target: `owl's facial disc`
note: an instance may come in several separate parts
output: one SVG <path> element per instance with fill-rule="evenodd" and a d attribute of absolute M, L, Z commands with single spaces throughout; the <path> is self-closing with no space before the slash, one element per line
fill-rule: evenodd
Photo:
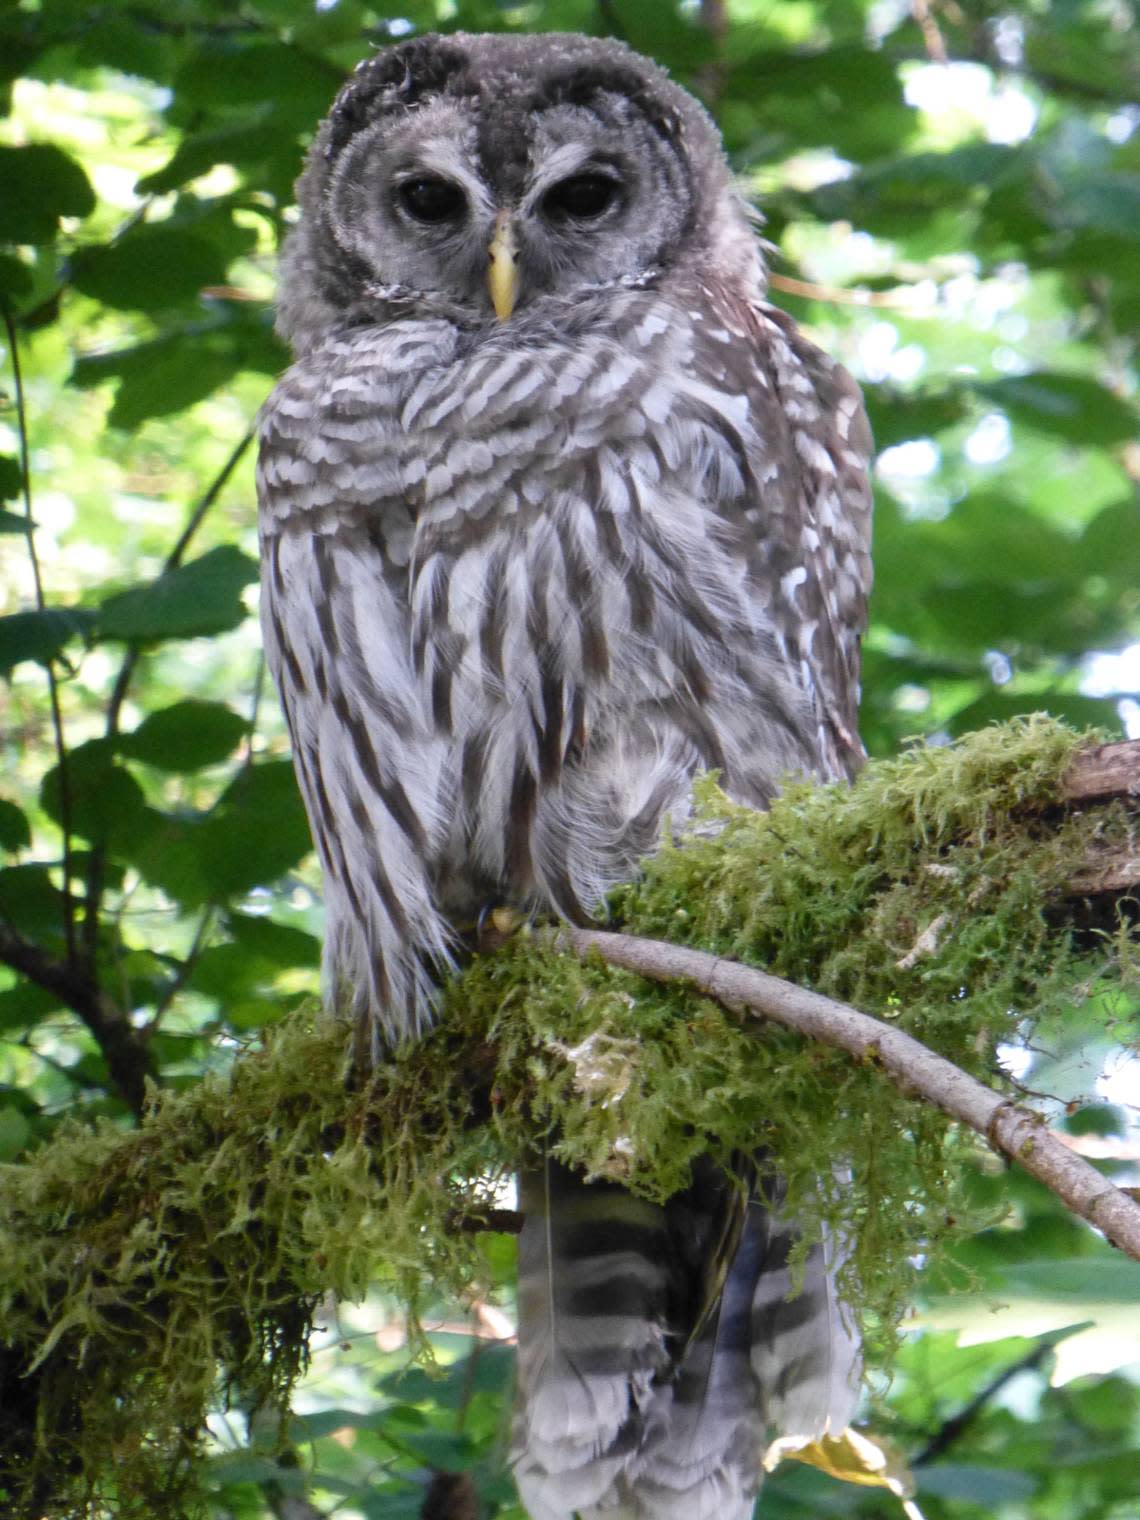
<path fill-rule="evenodd" d="M 277 324 L 299 349 L 338 323 L 372 323 L 415 314 L 493 331 L 497 318 L 532 326 L 563 321 L 571 307 L 586 321 L 607 312 L 606 292 L 667 281 L 678 264 L 702 265 L 713 251 L 717 267 L 762 290 L 762 270 L 754 237 L 730 181 L 715 129 L 697 103 L 648 62 L 614 42 L 556 34 L 523 37 L 454 35 L 419 37 L 382 51 L 355 71 L 321 128 L 300 186 L 302 220 L 287 242 Z"/>
<path fill-rule="evenodd" d="M 622 285 L 650 283 L 676 258 L 693 223 L 695 194 L 685 139 L 654 96 L 604 76 L 590 63 L 538 82 L 511 75 L 475 89 L 461 69 L 419 85 L 400 82 L 370 97 L 357 116 L 332 117 L 335 145 L 328 155 L 323 192 L 325 224 L 342 253 L 345 285 L 355 287 L 367 308 L 376 301 L 474 323 L 534 314 Z M 420 64 L 440 62 L 433 48 Z"/>

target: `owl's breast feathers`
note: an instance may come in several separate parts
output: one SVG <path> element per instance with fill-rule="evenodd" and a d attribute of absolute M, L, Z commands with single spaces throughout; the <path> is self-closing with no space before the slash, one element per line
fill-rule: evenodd
<path fill-rule="evenodd" d="M 429 898 L 454 923 L 503 895 L 581 916 L 654 845 L 664 813 L 682 814 L 693 772 L 713 767 L 736 797 L 763 806 L 787 773 L 841 776 L 857 766 L 858 646 L 868 582 L 867 429 L 854 382 L 807 343 L 781 314 L 705 287 L 629 292 L 607 296 L 604 322 L 570 310 L 562 334 L 513 322 L 472 336 L 443 321 L 411 319 L 335 332 L 287 373 L 264 409 L 260 471 L 267 655 L 282 688 L 303 787 L 330 884 L 330 922 L 375 923 L 367 937 L 394 942 L 380 958 L 345 943 L 329 951 L 352 966 L 389 964 L 398 934 L 382 923 L 414 917 Z M 391 1006 L 373 968 L 366 1000 Z M 446 957 L 444 929 L 430 953 Z"/>

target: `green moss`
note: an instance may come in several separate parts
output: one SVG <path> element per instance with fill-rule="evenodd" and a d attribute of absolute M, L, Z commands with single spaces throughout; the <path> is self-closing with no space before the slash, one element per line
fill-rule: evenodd
<path fill-rule="evenodd" d="M 270 1033 L 262 1047 L 187 1093 L 161 1096 L 138 1133 L 69 1126 L 25 1165 L 0 1171 L 0 1483 L 13 1516 L 76 1516 L 114 1484 L 114 1513 L 125 1518 L 189 1512 L 202 1412 L 222 1380 L 248 1400 L 283 1408 L 304 1361 L 311 1314 L 328 1293 L 351 1299 L 383 1280 L 415 1310 L 421 1291 L 463 1293 L 479 1276 L 476 1240 L 454 1224 L 489 1203 L 497 1179 L 537 1145 L 659 1198 L 681 1187 L 695 1155 L 764 1149 L 787 1178 L 792 1208 L 840 1225 L 854 1247 L 848 1287 L 880 1341 L 887 1344 L 911 1294 L 914 1253 L 936 1258 L 941 1240 L 971 1214 L 959 1190 L 964 1139 L 933 1110 L 898 1093 L 874 1068 L 766 1025 L 745 1027 L 704 997 L 554 954 L 540 933 L 524 933 L 446 990 L 440 1027 L 361 1085 L 347 1081 L 347 1043 L 340 1027 L 300 1018 Z M 1088 851 L 1127 837 L 1123 808 L 1044 821 L 1079 737 L 1049 720 L 1033 718 L 871 766 L 853 789 L 792 787 L 765 816 L 734 807 L 707 781 L 696 827 L 648 863 L 641 880 L 614 895 L 613 916 L 631 931 L 730 954 L 894 1020 L 969 1071 L 993 1081 L 993 1050 L 1027 1019 L 1062 1010 L 1113 979 L 1135 983 L 1135 951 L 1122 931 L 1078 952 L 1045 912 Z"/>

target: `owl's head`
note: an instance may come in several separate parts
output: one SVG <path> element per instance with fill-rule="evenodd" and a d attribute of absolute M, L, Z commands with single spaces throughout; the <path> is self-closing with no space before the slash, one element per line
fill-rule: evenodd
<path fill-rule="evenodd" d="M 298 187 L 302 219 L 285 248 L 279 309 L 279 329 L 302 351 L 334 327 L 409 314 L 439 316 L 469 327 L 501 321 L 534 322 L 620 287 L 654 284 L 680 265 L 713 262 L 721 277 L 757 278 L 757 247 L 731 183 L 716 129 L 700 105 L 653 64 L 618 43 L 569 35 L 483 36 L 426 36 L 384 50 L 357 68 L 320 128 Z"/>

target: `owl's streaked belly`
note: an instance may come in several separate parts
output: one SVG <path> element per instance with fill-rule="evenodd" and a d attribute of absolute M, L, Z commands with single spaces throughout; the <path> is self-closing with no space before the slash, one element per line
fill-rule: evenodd
<path fill-rule="evenodd" d="M 802 652 L 781 638 L 757 525 L 754 459 L 762 456 L 745 397 L 693 377 L 688 336 L 652 292 L 625 293 L 624 342 L 588 330 L 577 343 L 469 344 L 445 322 L 404 322 L 338 335 L 287 374 L 264 411 L 262 463 L 265 645 L 293 733 L 297 769 L 328 880 L 331 962 L 374 984 L 365 995 L 386 1006 L 410 994 L 375 982 L 407 958 L 407 924 L 429 925 L 421 954 L 446 961 L 449 924 L 466 924 L 491 901 L 540 906 L 581 918 L 655 846 L 665 813 L 680 821 L 696 771 L 716 768 L 732 796 L 763 806 L 788 771 L 820 771 L 820 715 Z M 413 969 L 412 1003 L 423 1007 L 431 992 Z"/>

